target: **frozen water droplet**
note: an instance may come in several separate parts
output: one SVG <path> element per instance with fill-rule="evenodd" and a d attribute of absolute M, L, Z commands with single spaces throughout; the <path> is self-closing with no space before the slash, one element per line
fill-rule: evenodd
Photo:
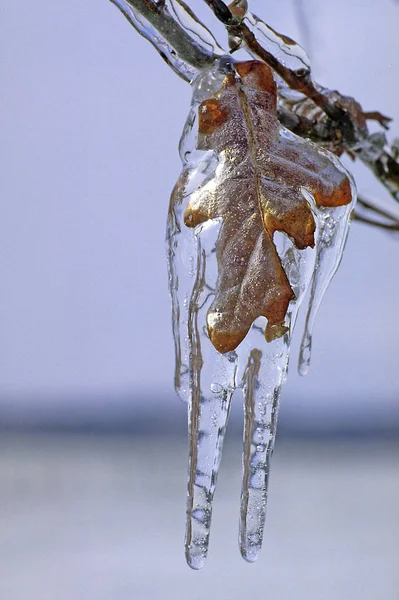
<path fill-rule="evenodd" d="M 216 394 L 218 394 L 222 392 L 223 391 L 223 387 L 221 384 L 217 383 L 212 383 L 210 387 L 212 392 Z"/>

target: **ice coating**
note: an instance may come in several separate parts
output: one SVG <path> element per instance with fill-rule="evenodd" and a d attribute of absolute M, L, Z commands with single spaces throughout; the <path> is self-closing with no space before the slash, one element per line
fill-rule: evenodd
<path fill-rule="evenodd" d="M 299 307 L 310 281 L 316 252 L 312 249 L 298 251 L 284 235 L 279 236 L 278 250 L 285 269 L 290 278 L 297 300 L 291 304 L 287 320 L 289 329 L 286 335 L 267 345 L 264 340 L 265 318 L 256 320 L 247 337 L 235 352 L 220 355 L 211 344 L 205 324 L 207 311 L 212 300 L 216 278 L 216 266 L 215 244 L 220 226 L 216 220 L 193 231 L 185 229 L 182 214 L 187 197 L 181 204 L 175 203 L 169 217 L 168 232 L 170 271 L 176 356 L 176 388 L 181 398 L 188 402 L 189 455 L 185 551 L 187 562 L 192 569 L 199 569 L 204 565 L 208 552 L 213 501 L 232 394 L 237 387 L 243 387 L 245 402 L 245 415 L 243 465 L 243 478 L 240 519 L 240 550 L 244 558 L 251 562 L 258 557 L 262 544 L 271 456 L 275 438 L 280 390 L 287 373 L 291 334 Z"/>
<path fill-rule="evenodd" d="M 287 36 L 278 33 L 270 26 L 265 23 L 254 14 L 248 12 L 245 19 L 248 26 L 255 35 L 258 42 L 277 59 L 280 64 L 293 71 L 303 74 L 310 73 L 310 60 L 304 49 L 296 42 Z"/>
<path fill-rule="evenodd" d="M 310 72 L 310 60 L 304 49 L 297 43 L 286 35 L 280 34 L 254 14 L 248 10 L 248 2 L 245 0 L 233 0 L 229 6 L 231 12 L 235 18 L 245 23 L 255 36 L 257 40 L 266 51 L 276 58 L 279 63 L 290 70 L 299 72 L 303 75 Z M 234 48 L 234 44 L 239 44 L 240 40 L 234 37 L 229 44 Z M 248 49 L 249 54 L 253 53 Z"/>
<path fill-rule="evenodd" d="M 312 346 L 312 335 L 316 317 L 325 293 L 341 261 L 349 231 L 351 210 L 353 210 L 353 204 L 333 209 L 325 208 L 316 208 L 319 226 L 318 237 L 316 248 L 316 258 L 314 271 L 311 284 L 309 302 L 304 331 L 299 353 L 298 370 L 303 377 L 307 374 L 310 366 Z M 357 196 L 353 183 L 353 197 Z"/>
<path fill-rule="evenodd" d="M 165 0 L 159 8 L 149 3 L 148 7 L 138 2 L 138 9 L 135 8 L 136 0 L 111 0 L 119 9 L 140 34 L 153 45 L 173 70 L 183 79 L 191 83 L 198 74 L 199 70 L 198 60 L 202 62 L 201 67 L 211 63 L 218 56 L 223 55 L 223 51 L 208 28 L 201 22 L 197 18 L 184 2 L 180 0 Z M 174 36 L 173 32 L 177 27 L 181 29 L 180 36 Z M 157 12 L 161 10 L 161 18 Z M 187 41 L 183 40 L 186 34 Z M 185 47 L 179 47 L 182 43 Z"/>
<path fill-rule="evenodd" d="M 179 181 L 175 189 L 184 191 L 184 195 L 173 196 L 168 218 L 167 239 L 169 266 L 169 279 L 172 301 L 172 320 L 176 354 L 175 377 L 175 388 L 181 398 L 188 403 L 189 455 L 186 530 L 185 552 L 187 562 L 192 569 L 201 569 L 207 556 L 214 494 L 232 393 L 237 386 L 236 377 L 238 365 L 237 353 L 222 355 L 216 351 L 210 343 L 205 325 L 206 314 L 213 295 L 217 274 L 215 255 L 215 246 L 220 224 L 217 220 L 193 230 L 187 229 L 184 224 L 184 210 L 190 193 L 209 178 L 218 166 L 214 152 L 196 152 L 196 117 L 199 103 L 218 88 L 225 75 L 222 64 L 216 69 L 208 71 L 198 78 L 194 91 L 193 106 L 186 123 L 180 146 L 180 153 L 184 168 L 181 178 L 185 185 L 182 189 Z"/>
<path fill-rule="evenodd" d="M 211 150 L 198 150 L 198 106 L 205 100 L 213 96 L 231 69 L 228 59 L 224 58 L 211 68 L 202 72 L 193 85 L 193 102 L 180 145 L 183 171 L 172 195 L 167 230 L 170 287 L 172 299 L 173 325 L 176 355 L 175 387 L 178 393 L 188 404 L 189 434 L 189 453 L 186 540 L 186 558 L 190 568 L 199 569 L 204 565 L 208 552 L 213 502 L 232 393 L 238 387 L 242 387 L 244 396 L 245 418 L 243 449 L 243 477 L 241 499 L 239 545 L 242 556 L 249 562 L 255 561 L 261 550 L 265 521 L 270 464 L 275 438 L 280 392 L 287 374 L 290 344 L 298 310 L 312 279 L 316 259 L 331 275 L 314 278 L 314 302 L 321 300 L 320 292 L 336 270 L 342 251 L 351 205 L 339 208 L 318 208 L 313 198 L 306 196 L 316 222 L 315 247 L 298 250 L 286 234 L 275 232 L 273 241 L 294 294 L 286 315 L 286 334 L 267 344 L 264 337 L 266 318 L 256 319 L 244 341 L 233 351 L 221 354 L 211 345 L 205 317 L 214 298 L 218 272 L 216 246 L 222 222 L 220 218 L 210 219 L 194 228 L 185 226 L 184 215 L 191 197 L 198 188 L 211 181 L 220 166 L 217 154 Z M 296 136 L 286 131 L 287 142 L 296 141 Z M 330 244 L 327 237 L 334 220 L 335 225 Z"/>

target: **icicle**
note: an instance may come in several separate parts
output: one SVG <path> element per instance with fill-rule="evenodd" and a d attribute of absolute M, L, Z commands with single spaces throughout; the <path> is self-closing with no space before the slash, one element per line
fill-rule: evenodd
<path fill-rule="evenodd" d="M 316 246 L 317 250 L 315 267 L 312 279 L 308 309 L 305 323 L 305 327 L 300 349 L 298 365 L 298 371 L 303 377 L 307 374 L 310 366 L 312 345 L 312 337 L 315 320 L 325 293 L 341 261 L 350 226 L 350 215 L 356 199 L 356 190 L 352 179 L 352 202 L 347 206 L 332 209 L 326 208 L 314 208 L 317 216 L 318 228 Z"/>
<path fill-rule="evenodd" d="M 244 376 L 243 385 L 245 413 L 244 431 L 243 466 L 239 538 L 239 545 L 242 556 L 249 562 L 254 562 L 258 557 L 262 545 L 267 499 L 267 492 L 270 468 L 270 462 L 274 446 L 278 411 L 280 390 L 286 371 L 288 363 L 289 340 L 287 333 L 284 339 L 280 338 L 272 343 L 274 352 L 267 351 L 264 355 L 260 349 L 253 349 L 250 354 Z"/>
<path fill-rule="evenodd" d="M 181 228 L 171 220 L 168 237 L 171 249 L 169 256 L 171 262 L 170 275 L 174 316 L 174 329 L 177 359 L 176 374 L 176 386 L 180 396 L 188 401 L 189 439 L 188 496 L 187 502 L 186 547 L 186 558 L 190 568 L 199 569 L 203 566 L 208 550 L 213 498 L 218 474 L 231 397 L 236 386 L 237 356 L 234 351 L 223 356 L 215 350 L 209 340 L 205 324 L 205 317 L 213 296 L 216 273 L 215 254 L 214 249 L 220 223 L 214 221 L 190 233 L 188 244 L 178 248 L 178 242 L 185 242 L 184 236 L 179 240 Z M 187 251 L 192 252 L 195 243 L 195 262 L 192 253 L 188 258 L 190 269 L 187 276 L 177 258 Z M 189 297 L 184 296 L 183 306 L 184 316 L 180 313 L 179 294 L 179 284 L 189 281 Z M 180 281 L 176 269 L 177 264 L 181 267 L 179 271 Z M 174 219 L 179 218 L 174 211 Z M 176 321 L 180 314 L 180 323 Z"/>
<path fill-rule="evenodd" d="M 212 301 L 217 275 L 215 245 L 221 222 L 213 220 L 194 230 L 186 228 L 182 219 L 189 195 L 215 173 L 218 163 L 214 152 L 196 151 L 196 122 L 199 103 L 220 86 L 225 74 L 221 65 L 206 72 L 196 80 L 192 109 L 187 120 L 180 145 L 180 155 L 185 168 L 181 177 L 184 182 L 184 195 L 176 197 L 173 193 L 168 222 L 167 235 L 169 266 L 169 280 L 172 300 L 173 327 L 176 355 L 175 386 L 180 397 L 188 403 L 189 437 L 189 456 L 187 502 L 186 540 L 185 547 L 187 564 L 194 569 L 200 569 L 204 564 L 208 551 L 213 499 L 221 456 L 231 397 L 236 385 L 236 374 L 238 366 L 237 354 L 233 352 L 223 355 L 217 352 L 210 342 L 205 324 L 207 311 Z"/>
<path fill-rule="evenodd" d="M 265 319 L 261 318 L 256 321 L 244 342 L 238 349 L 239 361 L 245 368 L 242 378 L 245 414 L 243 448 L 243 475 L 241 497 L 239 540 L 240 552 L 245 560 L 252 563 L 258 558 L 262 545 L 267 503 L 267 494 L 270 471 L 270 463 L 274 447 L 281 389 L 287 375 L 291 339 L 299 309 L 309 284 L 314 266 L 315 250 L 309 249 L 299 252 L 283 234 L 275 234 L 275 241 L 283 264 L 297 299 L 291 303 L 287 318 L 288 331 L 284 336 L 275 340 L 269 344 L 264 344 L 264 333 Z"/>

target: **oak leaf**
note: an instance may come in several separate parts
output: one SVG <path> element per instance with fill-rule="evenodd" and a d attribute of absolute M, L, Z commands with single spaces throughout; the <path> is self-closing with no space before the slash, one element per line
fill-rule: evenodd
<path fill-rule="evenodd" d="M 279 123 L 276 109 L 277 97 L 275 80 L 269 67 L 257 60 L 232 64 L 232 71 L 227 74 L 219 91 L 201 103 L 198 110 L 198 134 L 197 149 L 202 150 L 213 150 L 217 153 L 219 162 L 213 178 L 205 183 L 191 195 L 184 216 L 185 225 L 192 228 L 210 219 L 221 218 L 221 226 L 216 246 L 218 273 L 214 299 L 207 313 L 207 325 L 210 339 L 215 348 L 222 353 L 235 349 L 245 337 L 255 319 L 263 315 L 267 320 L 265 337 L 269 341 L 284 334 L 286 328 L 284 322 L 289 302 L 295 298 L 273 242 L 274 231 L 281 231 L 289 236 L 298 249 L 314 246 L 315 220 L 309 204 L 301 192 L 302 188 L 310 192 L 318 206 L 333 207 L 349 204 L 352 198 L 349 179 L 328 157 L 313 144 L 289 134 Z"/>

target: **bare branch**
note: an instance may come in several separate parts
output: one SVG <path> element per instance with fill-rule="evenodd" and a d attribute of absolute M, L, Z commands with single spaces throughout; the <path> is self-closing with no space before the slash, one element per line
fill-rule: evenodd
<path fill-rule="evenodd" d="M 399 232 L 399 223 L 395 224 L 387 223 L 385 223 L 368 218 L 358 214 L 355 211 L 353 218 L 355 220 L 359 222 L 389 231 L 394 232 Z"/>
<path fill-rule="evenodd" d="M 359 196 L 357 202 L 356 208 L 353 217 L 356 220 L 362 223 L 386 230 L 392 232 L 399 232 L 399 217 L 395 217 L 379 206 L 377 206 L 372 200 L 367 200 L 361 196 Z M 383 217 L 384 221 L 375 218 L 376 214 L 379 217 Z"/>
<path fill-rule="evenodd" d="M 377 111 L 364 112 L 359 103 L 352 99 L 326 89 L 313 82 L 308 64 L 300 59 L 300 68 L 292 69 L 287 66 L 259 42 L 256 36 L 259 23 L 292 47 L 300 48 L 295 42 L 279 34 L 255 17 L 245 19 L 245 2 L 236 0 L 228 6 L 223 0 L 204 0 L 216 16 L 225 26 L 231 40 L 241 40 L 249 52 L 268 64 L 286 83 L 290 89 L 301 93 L 308 105 L 319 107 L 319 115 L 315 116 L 301 111 L 300 102 L 297 107 L 280 105 L 279 114 L 282 123 L 298 135 L 309 138 L 339 155 L 346 151 L 351 157 L 357 157 L 369 167 L 395 200 L 399 202 L 399 171 L 398 154 L 393 147 L 385 149 L 386 141 L 383 134 L 368 134 L 367 119 L 377 120 L 386 129 L 390 119 Z M 150 41 L 175 72 L 186 81 L 192 81 L 198 71 L 210 65 L 225 52 L 217 43 L 208 29 L 200 22 L 187 4 L 182 0 L 111 0 L 122 12 L 140 33 Z M 192 31 L 178 17 L 176 8 L 177 4 L 194 25 L 198 25 L 205 38 Z"/>

